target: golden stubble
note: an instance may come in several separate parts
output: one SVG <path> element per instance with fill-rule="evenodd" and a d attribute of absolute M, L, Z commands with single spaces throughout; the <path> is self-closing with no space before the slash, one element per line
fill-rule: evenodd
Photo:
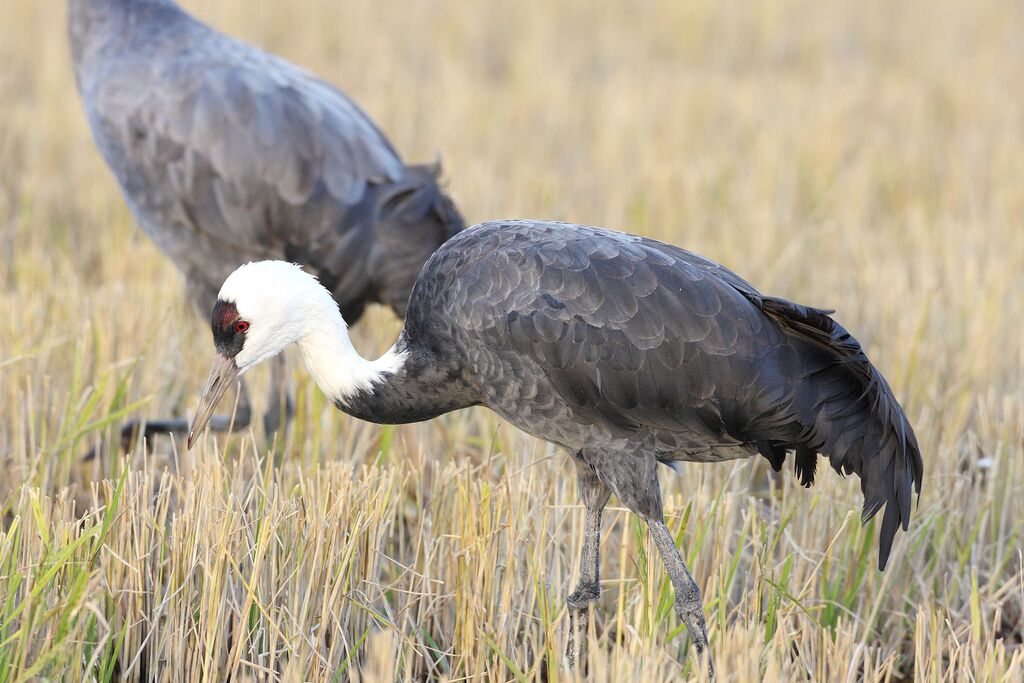
<path fill-rule="evenodd" d="M 926 458 L 926 484 L 909 533 L 899 535 L 888 571 L 875 571 L 875 527 L 859 527 L 860 487 L 824 469 L 809 492 L 787 476 L 770 481 L 761 462 L 685 467 L 682 476 L 663 473 L 667 515 L 704 596 L 713 651 L 723 680 L 1017 681 L 1024 677 L 1024 503 L 1024 112 L 1020 6 L 1007 2 L 731 3 L 674 1 L 517 3 L 222 0 L 188 5 L 207 21 L 300 63 L 342 87 L 372 115 L 410 162 L 443 158 L 451 191 L 470 222 L 503 217 L 544 217 L 615 227 L 672 241 L 729 265 L 764 291 L 829 309 L 862 340 L 909 412 Z M 575 579 L 584 521 L 566 456 L 478 409 L 399 429 L 358 423 L 332 408 L 300 370 L 293 373 L 297 413 L 288 437 L 271 449 L 259 429 L 201 443 L 192 455 L 163 438 L 125 457 L 106 446 L 123 416 L 188 415 L 213 354 L 206 326 L 186 303 L 177 271 L 136 228 L 90 137 L 71 79 L 60 2 L 8 1 L 0 27 L 0 619 L 0 678 L 218 680 L 561 679 L 566 599 Z M 590 668 L 594 681 L 657 680 L 695 673 L 661 565 L 637 522 L 614 502 L 605 517 L 601 599 L 594 624 Z M 388 312 L 374 309 L 354 335 L 366 355 L 387 349 L 399 325 Z M 81 453 L 99 443 L 100 457 L 83 463 Z"/>

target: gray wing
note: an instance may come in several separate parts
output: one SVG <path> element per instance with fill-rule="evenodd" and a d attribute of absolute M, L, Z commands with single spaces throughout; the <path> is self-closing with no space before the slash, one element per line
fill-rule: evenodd
<path fill-rule="evenodd" d="M 789 451 L 796 451 L 795 466 L 805 485 L 813 482 L 816 454 L 825 454 L 836 471 L 861 475 L 866 518 L 887 507 L 882 527 L 880 564 L 884 566 L 896 528 L 909 522 L 911 486 L 919 490 L 924 467 L 910 424 L 888 386 L 853 337 L 823 311 L 764 296 L 731 271 L 684 250 L 648 239 L 572 225 L 516 222 L 473 228 L 450 241 L 435 260 L 449 276 L 446 310 L 460 328 L 471 331 L 498 352 L 533 358 L 558 396 L 580 420 L 613 425 L 622 432 L 653 430 L 662 442 L 720 444 L 744 444 L 757 449 L 778 468 Z"/>
<path fill-rule="evenodd" d="M 689 261 L 687 252 L 667 253 L 668 245 L 633 237 L 576 226 L 545 223 L 507 223 L 500 229 L 480 233 L 476 227 L 443 249 L 449 253 L 464 244 L 470 249 L 458 256 L 465 261 L 457 281 L 447 283 L 452 288 L 450 309 L 462 328 L 471 330 L 496 347 L 534 358 L 563 400 L 583 419 L 603 419 L 629 430 L 644 426 L 677 431 L 721 443 L 746 442 L 747 416 L 722 398 L 749 395 L 761 381 L 758 364 L 782 341 L 781 336 L 743 294 L 715 274 L 728 271 L 702 260 Z"/>
<path fill-rule="evenodd" d="M 346 262 L 357 263 L 369 247 L 366 230 L 350 230 L 359 217 L 345 217 L 349 208 L 359 205 L 370 186 L 400 180 L 404 165 L 383 135 L 360 109 L 337 89 L 284 61 L 221 35 L 181 13 L 157 18 L 174 24 L 145 35 L 153 45 L 133 45 L 83 73 L 80 82 L 85 107 L 100 147 L 144 226 L 172 257 L 180 257 L 182 237 L 172 231 L 195 230 L 212 246 L 232 244 L 250 257 L 277 255 L 297 244 L 314 265 L 330 265 L 338 253 L 347 253 Z"/>
<path fill-rule="evenodd" d="M 299 206 L 323 191 L 342 204 L 354 205 L 363 197 L 367 184 L 398 180 L 402 170 L 401 161 L 386 139 L 354 103 L 332 87 L 269 55 L 242 53 L 243 58 L 214 65 L 191 56 L 171 63 L 153 73 L 150 85 L 140 91 L 138 82 L 113 81 L 102 84 L 88 105 L 99 126 L 132 157 L 132 166 L 150 178 L 169 179 L 180 195 L 187 195 L 202 174 L 214 173 L 221 184 L 219 199 L 227 203 L 259 199 L 248 189 L 272 190 L 279 201 Z"/>

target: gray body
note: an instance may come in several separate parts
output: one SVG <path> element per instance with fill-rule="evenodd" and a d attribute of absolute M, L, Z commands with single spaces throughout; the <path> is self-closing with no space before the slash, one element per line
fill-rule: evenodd
<path fill-rule="evenodd" d="M 444 240 L 463 227 L 459 213 L 437 185 L 438 168 L 405 165 L 375 124 L 339 90 L 287 62 L 224 35 L 199 22 L 169 0 L 69 0 L 69 33 L 76 80 L 95 140 L 141 227 L 183 272 L 194 303 L 205 318 L 214 305 L 219 285 L 236 267 L 251 260 L 282 259 L 300 263 L 319 276 L 332 292 L 348 321 L 355 322 L 368 302 L 382 302 L 403 316 L 410 289 L 423 262 Z"/>
<path fill-rule="evenodd" d="M 834 470 L 861 476 L 866 518 L 886 506 L 881 538 L 883 566 L 896 528 L 909 522 L 912 486 L 919 486 L 923 468 L 913 431 L 889 387 L 851 335 L 824 312 L 763 295 L 733 272 L 683 249 L 649 239 L 590 227 L 547 222 L 512 221 L 474 226 L 447 243 L 428 261 L 416 284 L 399 346 L 411 352 L 405 375 L 342 408 L 380 423 L 421 419 L 460 407 L 482 403 L 525 431 L 562 446 L 579 456 L 621 499 L 643 498 L 648 490 L 629 491 L 638 473 L 653 472 L 657 462 L 711 462 L 763 454 L 778 468 L 791 450 L 796 453 L 796 469 L 807 486 L 813 482 L 817 453 L 827 457 Z"/>
<path fill-rule="evenodd" d="M 674 586 L 676 610 L 700 656 L 709 652 L 699 588 L 689 572 L 664 521 L 656 464 L 711 462 L 763 454 L 777 471 L 792 452 L 796 471 L 805 487 L 813 483 L 819 453 L 840 473 L 860 475 L 866 520 L 885 507 L 880 536 L 879 568 L 885 567 L 897 528 L 909 525 L 912 490 L 919 492 L 924 468 L 913 430 L 883 377 L 866 357 L 857 340 L 825 312 L 763 295 L 731 271 L 685 250 L 653 240 L 597 228 L 549 222 L 510 221 L 473 226 L 443 245 L 424 267 L 416 283 L 397 350 L 408 353 L 404 366 L 377 385 L 343 401 L 338 408 L 362 419 L 386 423 L 417 421 L 471 405 L 485 405 L 519 428 L 571 451 L 586 515 L 579 582 L 569 598 L 568 662 L 585 664 L 589 607 L 599 597 L 599 548 L 601 513 L 611 494 L 646 521 Z"/>

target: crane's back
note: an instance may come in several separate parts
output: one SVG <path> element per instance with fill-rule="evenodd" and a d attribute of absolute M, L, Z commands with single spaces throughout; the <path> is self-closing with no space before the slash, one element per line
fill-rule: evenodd
<path fill-rule="evenodd" d="M 457 356 L 479 382 L 485 403 L 524 430 L 575 450 L 587 448 L 637 454 L 663 461 L 714 461 L 762 453 L 777 469 L 791 452 L 803 483 L 812 484 L 819 452 L 837 471 L 861 475 L 866 518 L 887 506 L 882 531 L 882 565 L 897 526 L 909 522 L 911 487 L 919 487 L 924 468 L 911 426 L 884 379 L 867 358 L 858 342 L 825 312 L 764 295 L 729 270 L 675 246 L 617 232 L 559 223 L 512 221 L 471 227 L 444 246 L 424 267 L 411 300 L 406 336 L 428 340 L 439 357 Z"/>
<path fill-rule="evenodd" d="M 439 167 L 406 166 L 382 133 L 358 106 L 333 86 L 281 59 L 219 33 L 188 15 L 170 0 L 73 0 L 69 10 L 69 30 L 78 86 L 97 143 L 142 228 L 183 272 L 199 311 L 205 315 L 213 305 L 218 285 L 241 263 L 276 258 L 300 262 L 327 283 L 350 323 L 358 319 L 366 303 L 381 302 L 402 315 L 413 280 L 423 262 L 443 241 L 463 226 L 460 215 L 439 186 Z"/>

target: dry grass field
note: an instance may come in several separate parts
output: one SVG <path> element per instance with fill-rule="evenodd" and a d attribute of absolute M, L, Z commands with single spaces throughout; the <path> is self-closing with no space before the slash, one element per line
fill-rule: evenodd
<path fill-rule="evenodd" d="M 1024 48 L 1024 6 L 1004 0 L 873 2 L 561 1 L 542 3 L 195 0 L 186 3 L 206 21 L 304 65 L 344 88 L 375 118 L 410 162 L 443 156 L 451 191 L 470 222 L 507 217 L 555 218 L 609 226 L 670 240 L 733 267 L 764 291 L 835 310 L 890 380 L 917 430 L 926 463 L 925 487 L 908 534 L 899 534 L 887 572 L 876 571 L 876 524 L 860 527 L 860 484 L 823 468 L 814 489 L 802 490 L 792 476 L 766 479 L 763 461 L 691 466 L 662 475 L 668 519 L 702 591 L 721 681 L 1024 681 Z M 575 581 L 583 524 L 573 469 L 562 452 L 520 433 L 481 408 L 398 429 L 361 423 L 335 410 L 294 363 L 297 416 L 287 438 L 270 446 L 259 428 L 202 442 L 191 455 L 165 437 L 124 455 L 108 445 L 123 417 L 191 413 L 212 355 L 208 326 L 186 304 L 178 272 L 136 227 L 91 140 L 72 82 L 60 0 L 5 0 L 0 33 L 0 680 L 145 680 L 564 680 L 565 598 Z M 604 524 L 603 592 L 592 634 L 589 671 L 596 682 L 701 678 L 673 612 L 670 585 L 643 528 L 613 500 Z M 400 328 L 390 312 L 375 310 L 354 332 L 365 354 L 383 351 Z M 266 374 L 253 383 L 258 410 Z"/>

